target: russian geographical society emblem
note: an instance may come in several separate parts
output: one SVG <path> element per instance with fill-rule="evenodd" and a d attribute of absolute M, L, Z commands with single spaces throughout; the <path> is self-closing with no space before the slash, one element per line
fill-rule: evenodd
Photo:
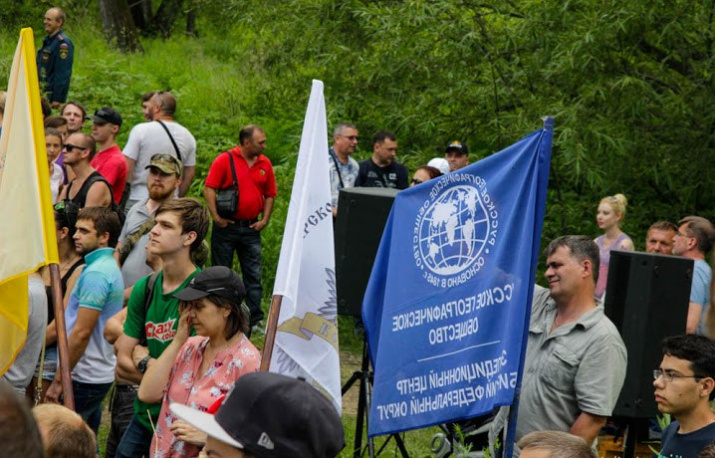
<path fill-rule="evenodd" d="M 480 271 L 497 239 L 498 219 L 497 209 L 489 194 L 486 181 L 478 176 L 462 173 L 454 173 L 437 180 L 430 193 L 429 197 L 419 209 L 413 232 L 413 253 L 416 266 L 421 269 L 425 280 L 434 286 L 449 287 L 457 286 L 469 280 Z"/>

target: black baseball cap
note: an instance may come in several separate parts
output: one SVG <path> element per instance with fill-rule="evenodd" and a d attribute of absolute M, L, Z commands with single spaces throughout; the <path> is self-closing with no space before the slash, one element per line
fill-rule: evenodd
<path fill-rule="evenodd" d="M 462 142 L 455 140 L 456 141 L 451 141 L 447 146 L 445 150 L 445 152 L 455 151 L 456 152 L 466 155 L 468 155 L 468 150 L 467 145 Z"/>
<path fill-rule="evenodd" d="M 230 300 L 239 305 L 247 294 L 243 283 L 239 276 L 232 270 L 224 266 L 212 266 L 200 272 L 193 277 L 188 285 L 181 291 L 172 296 L 182 301 L 193 301 L 213 294 Z"/>
<path fill-rule="evenodd" d="M 92 117 L 92 122 L 99 124 L 111 123 L 121 127 L 123 121 L 121 116 L 118 111 L 110 107 L 105 107 L 95 111 Z"/>
<path fill-rule="evenodd" d="M 345 447 L 343 426 L 336 410 L 326 396 L 304 380 L 267 372 L 256 372 L 240 376 L 215 415 L 175 403 L 170 404 L 171 413 L 208 435 L 235 448 L 247 451 L 261 458 L 292 457 L 334 458 Z"/>

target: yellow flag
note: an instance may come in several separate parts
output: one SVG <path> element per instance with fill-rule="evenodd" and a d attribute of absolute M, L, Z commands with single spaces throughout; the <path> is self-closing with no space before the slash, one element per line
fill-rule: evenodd
<path fill-rule="evenodd" d="M 49 179 L 49 170 L 46 152 L 32 28 L 24 28 L 21 32 L 8 81 L 8 90 L 0 140 L 0 375 L 5 373 L 24 344 L 28 323 L 28 275 L 48 263 L 58 263 L 58 256 Z"/>

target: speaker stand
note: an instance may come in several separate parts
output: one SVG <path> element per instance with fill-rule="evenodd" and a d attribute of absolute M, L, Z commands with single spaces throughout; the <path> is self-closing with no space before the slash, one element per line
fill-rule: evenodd
<path fill-rule="evenodd" d="M 363 336 L 363 352 L 361 366 L 360 370 L 355 371 L 341 389 L 341 394 L 344 395 L 357 382 L 359 382 L 359 392 L 356 425 L 353 454 L 353 458 L 360 458 L 364 452 L 362 443 L 363 431 L 364 426 L 369 424 L 369 410 L 371 398 L 371 390 L 373 382 L 373 374 L 370 370 L 367 337 Z M 376 453 L 375 448 L 374 439 L 368 436 L 367 441 L 367 445 L 368 457 L 373 458 L 381 453 L 393 438 L 403 458 L 409 458 L 403 439 L 397 434 L 391 434 Z"/>

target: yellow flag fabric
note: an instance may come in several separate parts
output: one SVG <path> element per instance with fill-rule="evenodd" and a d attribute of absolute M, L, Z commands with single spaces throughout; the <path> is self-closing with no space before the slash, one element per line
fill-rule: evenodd
<path fill-rule="evenodd" d="M 21 31 L 9 78 L 6 104 L 0 139 L 0 375 L 5 373 L 24 344 L 28 323 L 28 275 L 45 264 L 59 263 L 49 181 L 49 170 L 46 152 L 35 55 L 34 39 L 32 29 L 26 28 Z"/>

